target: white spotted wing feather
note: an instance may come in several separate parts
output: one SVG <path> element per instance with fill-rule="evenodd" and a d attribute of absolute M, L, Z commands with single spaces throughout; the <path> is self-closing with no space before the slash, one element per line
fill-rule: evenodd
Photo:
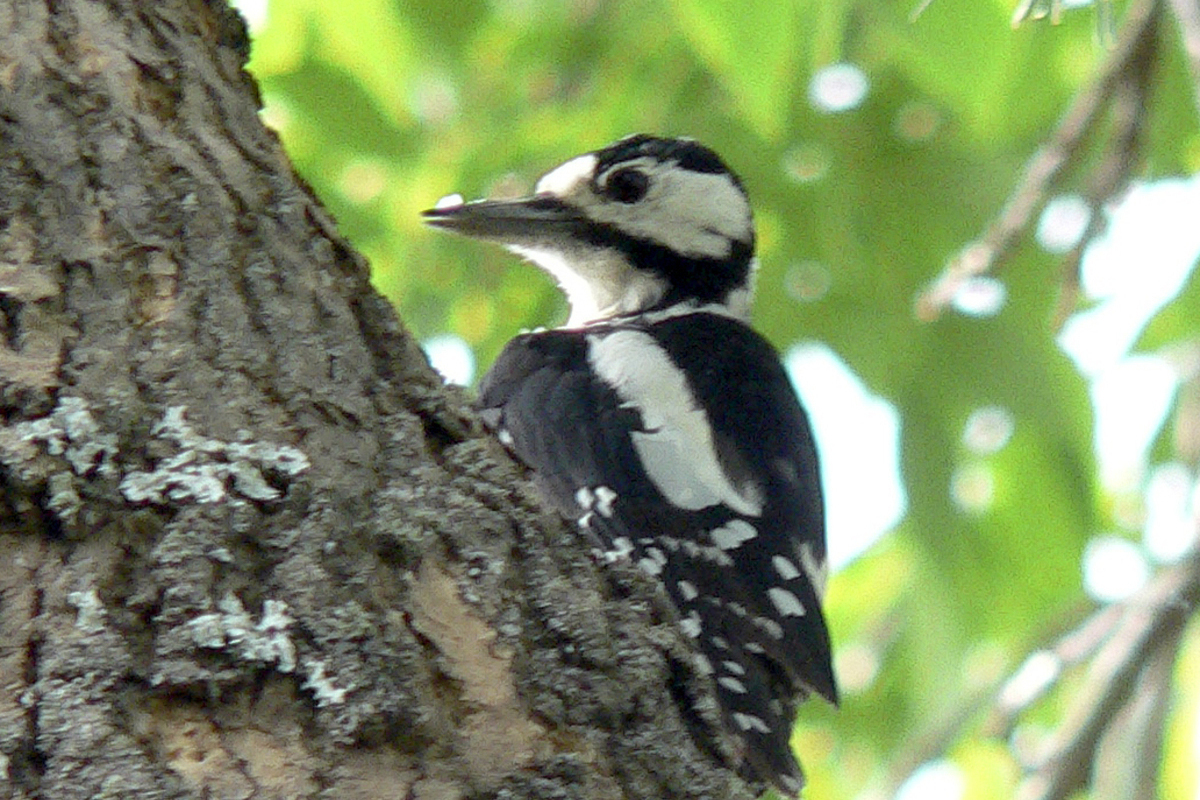
<path fill-rule="evenodd" d="M 836 701 L 826 628 L 819 604 L 824 556 L 823 520 L 815 450 L 807 422 L 772 348 L 743 323 L 718 314 L 694 313 L 640 325 L 616 322 L 521 336 L 509 343 L 481 387 L 481 406 L 515 453 L 533 469 L 536 482 L 561 511 L 597 537 L 610 558 L 628 558 L 660 581 L 678 610 L 681 628 L 693 640 L 711 670 L 730 728 L 746 739 L 745 757 L 762 773 L 800 777 L 787 746 L 796 701 L 812 691 Z"/>

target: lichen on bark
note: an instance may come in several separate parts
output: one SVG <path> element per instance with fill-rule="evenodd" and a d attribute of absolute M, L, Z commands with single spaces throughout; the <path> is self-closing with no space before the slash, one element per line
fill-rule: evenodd
<path fill-rule="evenodd" d="M 671 616 L 650 582 L 626 565 L 598 567 L 562 521 L 542 510 L 519 468 L 483 433 L 462 395 L 443 386 L 368 279 L 368 269 L 289 165 L 275 137 L 259 122 L 257 89 L 243 69 L 249 45 L 240 19 L 221 2 L 60 1 L 0 5 L 0 480 L 0 798 L 745 797 L 748 790 L 693 738 L 697 721 L 680 717 L 671 690 L 705 696 Z"/>

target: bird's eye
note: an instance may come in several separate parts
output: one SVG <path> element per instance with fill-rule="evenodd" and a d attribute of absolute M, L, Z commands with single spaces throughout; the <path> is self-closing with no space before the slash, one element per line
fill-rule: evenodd
<path fill-rule="evenodd" d="M 604 194 L 611 199 L 628 204 L 634 203 L 645 197 L 649 187 L 649 177 L 644 173 L 632 168 L 616 170 L 609 177 L 604 186 Z"/>

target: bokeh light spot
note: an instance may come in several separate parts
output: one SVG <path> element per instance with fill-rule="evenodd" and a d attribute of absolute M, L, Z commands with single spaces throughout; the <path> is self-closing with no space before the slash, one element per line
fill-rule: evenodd
<path fill-rule="evenodd" d="M 233 0 L 232 4 L 243 17 L 251 34 L 258 34 L 267 26 L 269 19 L 269 5 L 268 0 Z"/>
<path fill-rule="evenodd" d="M 861 642 L 853 642 L 843 647 L 839 648 L 835 654 L 835 673 L 838 678 L 839 689 L 846 694 L 860 693 L 869 689 L 878 674 L 881 664 L 880 655 L 877 648 L 869 644 Z"/>
<path fill-rule="evenodd" d="M 809 86 L 809 100 L 817 110 L 827 113 L 836 113 L 851 110 L 859 106 L 867 95 L 869 83 L 865 73 L 857 66 L 847 63 L 838 63 L 820 69 L 813 76 Z"/>
<path fill-rule="evenodd" d="M 287 131 L 294 121 L 294 114 L 287 98 L 276 93 L 264 92 L 263 97 L 263 105 L 259 116 L 265 126 L 285 136 Z"/>
<path fill-rule="evenodd" d="M 829 171 L 831 160 L 828 150 L 820 144 L 810 143 L 805 143 L 794 146 L 785 153 L 782 159 L 782 167 L 785 175 L 794 182 L 802 184 L 812 183 L 824 177 Z"/>
<path fill-rule="evenodd" d="M 443 125 L 452 121 L 458 114 L 460 105 L 458 89 L 448 77 L 438 74 L 428 74 L 415 79 L 408 96 L 408 106 L 412 114 L 423 123 L 431 125 Z"/>
<path fill-rule="evenodd" d="M 1039 219 L 1036 235 L 1037 242 L 1049 253 L 1066 253 L 1076 246 L 1081 240 L 1091 219 L 1091 208 L 1083 198 L 1077 195 L 1065 195 L 1050 200 L 1046 205 Z"/>
<path fill-rule="evenodd" d="M 962 510 L 974 513 L 980 513 L 989 509 L 994 501 L 995 483 L 993 472 L 988 465 L 980 463 L 969 463 L 956 468 L 951 478 L 951 497 Z"/>
<path fill-rule="evenodd" d="M 946 760 L 939 760 L 925 763 L 912 772 L 899 788 L 894 796 L 894 800 L 960 800 L 965 794 L 966 782 L 961 769 L 953 762 Z"/>
<path fill-rule="evenodd" d="M 1014 430 L 1015 423 L 1012 414 L 1002 406 L 988 405 L 977 409 L 971 413 L 964 427 L 962 440 L 965 446 L 977 455 L 988 455 L 998 452 L 1009 440 Z"/>
<path fill-rule="evenodd" d="M 460 385 L 469 385 L 473 379 L 475 370 L 475 358 L 473 350 L 462 338 L 452 334 L 446 334 L 428 338 L 421 345 L 433 368 L 449 383 Z"/>
<path fill-rule="evenodd" d="M 812 302 L 820 299 L 826 295 L 832 284 L 832 277 L 829 268 L 820 262 L 809 260 L 788 266 L 783 279 L 784 291 L 789 297 L 802 302 Z"/>
<path fill-rule="evenodd" d="M 339 176 L 338 187 L 341 193 L 349 200 L 357 204 L 367 203 L 380 195 L 388 185 L 387 174 L 384 164 L 374 160 L 356 160 L 346 165 Z"/>
<path fill-rule="evenodd" d="M 906 104 L 897 112 L 894 122 L 894 131 L 898 138 L 913 143 L 919 143 L 931 139 L 938 131 L 942 122 L 942 115 L 934 104 L 927 101 L 913 101 Z"/>
<path fill-rule="evenodd" d="M 908 505 L 901 477 L 899 453 L 900 417 L 895 405 L 872 393 L 857 375 L 825 344 L 806 342 L 792 346 L 784 357 L 785 366 L 808 412 L 813 427 L 822 463 L 822 481 L 826 501 L 830 567 L 833 571 L 850 562 L 901 520 Z"/>
<path fill-rule="evenodd" d="M 1114 536 L 1102 536 L 1093 539 L 1085 547 L 1082 566 L 1084 587 L 1089 596 L 1100 602 L 1116 602 L 1126 599 L 1144 585 L 1150 576 L 1150 568 L 1146 558 L 1139 548 L 1128 540 Z"/>
<path fill-rule="evenodd" d="M 1175 563 L 1196 547 L 1198 522 L 1197 510 L 1197 494 L 1200 489 L 1193 474 L 1185 465 L 1176 462 L 1158 466 L 1151 472 L 1145 491 L 1146 517 L 1143 534 L 1143 542 L 1150 556 L 1160 563 Z"/>
<path fill-rule="evenodd" d="M 962 282 L 952 299 L 952 307 L 964 315 L 975 317 L 986 317 L 993 316 L 1001 310 L 1006 300 L 1007 291 L 1003 282 L 988 276 L 975 276 Z"/>

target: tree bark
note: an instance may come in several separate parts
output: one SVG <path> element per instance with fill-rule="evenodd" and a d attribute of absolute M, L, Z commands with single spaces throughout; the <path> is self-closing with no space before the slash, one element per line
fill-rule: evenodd
<path fill-rule="evenodd" d="M 0 5 L 0 525 L 0 798 L 749 797 L 748 789 L 724 766 L 702 720 L 682 717 L 677 696 L 707 697 L 671 618 L 651 583 L 626 564 L 598 567 L 563 522 L 542 511 L 519 469 L 482 432 L 464 399 L 442 385 L 369 280 L 367 266 L 342 238 L 259 119 L 257 87 L 243 70 L 249 43 L 241 20 L 222 3 L 199 0 L 8 0 Z"/>

